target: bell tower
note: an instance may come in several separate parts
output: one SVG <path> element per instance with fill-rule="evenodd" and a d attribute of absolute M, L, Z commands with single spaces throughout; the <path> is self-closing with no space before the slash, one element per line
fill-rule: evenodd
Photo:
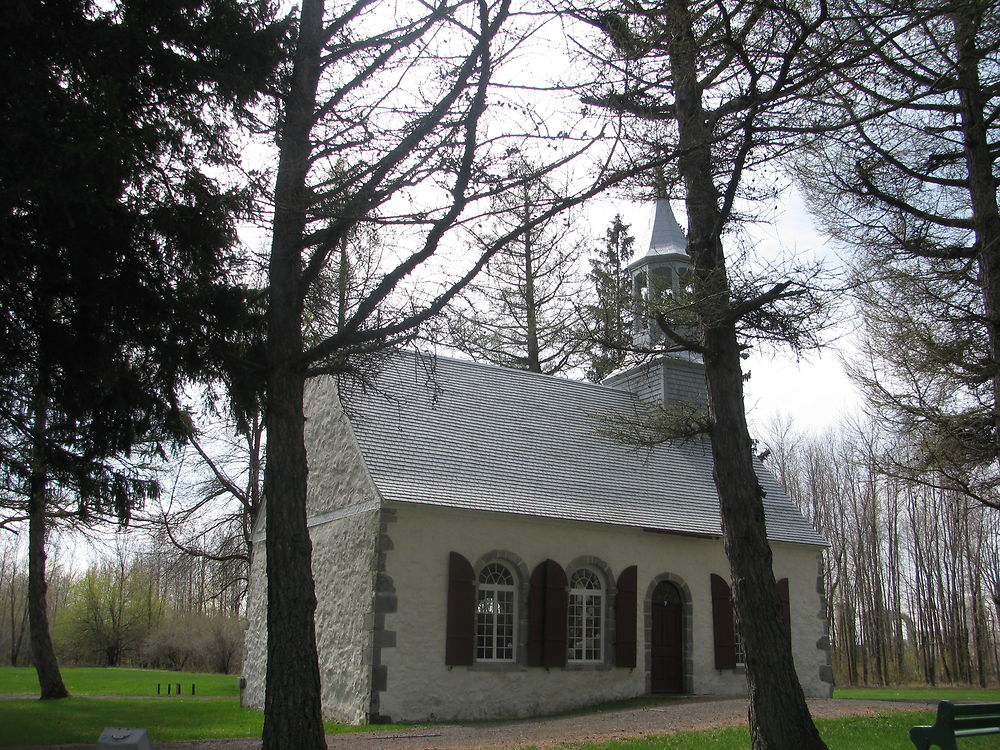
<path fill-rule="evenodd" d="M 652 350 L 666 335 L 649 315 L 649 304 L 677 294 L 687 284 L 692 271 L 692 262 L 686 251 L 686 238 L 666 199 L 660 199 L 656 202 L 650 242 L 646 252 L 627 266 L 631 276 L 634 319 L 633 342 L 637 349 Z M 602 383 L 629 391 L 643 401 L 660 403 L 664 405 L 681 402 L 701 408 L 708 404 L 702 356 L 688 351 L 661 354 L 608 377 Z"/>
<path fill-rule="evenodd" d="M 686 282 L 691 272 L 691 260 L 687 253 L 685 236 L 666 199 L 658 199 L 656 203 L 649 246 L 644 254 L 632 260 L 628 267 L 631 277 L 634 320 L 633 340 L 637 348 L 649 348 L 663 338 L 663 333 L 649 315 L 650 304 L 676 294 Z"/>

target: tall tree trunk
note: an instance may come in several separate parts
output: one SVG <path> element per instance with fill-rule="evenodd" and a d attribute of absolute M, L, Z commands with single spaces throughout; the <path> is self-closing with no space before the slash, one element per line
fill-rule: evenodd
<path fill-rule="evenodd" d="M 29 483 L 28 609 L 31 650 L 40 686 L 40 698 L 44 700 L 69 697 L 69 693 L 62 680 L 50 633 L 47 612 L 46 554 L 45 550 L 48 471 L 45 447 L 48 411 L 48 396 L 45 376 L 40 370 L 34 396 L 31 460 Z"/>
<path fill-rule="evenodd" d="M 772 554 L 766 536 L 762 489 L 753 468 L 752 445 L 746 421 L 739 344 L 734 323 L 729 315 L 730 297 L 721 237 L 725 222 L 720 206 L 720 197 L 713 180 L 712 137 L 706 123 L 696 65 L 696 49 L 691 18 L 685 0 L 666 0 L 665 5 L 672 31 L 667 39 L 679 135 L 680 171 L 685 186 L 688 217 L 688 251 L 694 263 L 694 284 L 702 330 L 709 402 L 715 483 L 719 497 L 725 550 L 729 560 L 737 624 L 746 649 L 750 728 L 754 750 L 777 750 L 825 748 L 812 721 L 794 666 L 790 646 L 781 622 L 772 566 Z"/>
<path fill-rule="evenodd" d="M 750 701 L 750 725 L 754 750 L 778 750 L 788 748 L 826 748 L 813 724 L 794 666 L 790 646 L 782 629 L 772 567 L 772 555 L 766 536 L 762 491 L 753 468 L 751 442 L 746 424 L 742 392 L 742 375 L 735 331 L 706 329 L 706 373 L 713 424 L 712 441 L 716 485 L 719 494 L 726 553 L 729 559 L 739 631 L 746 647 L 747 678 Z"/>
<path fill-rule="evenodd" d="M 992 371 L 993 399 L 993 414 L 998 456 L 1000 456 L 1000 213 L 996 196 L 997 184 L 994 175 L 994 147 L 990 142 L 989 126 L 985 114 L 987 103 L 979 72 L 980 61 L 985 53 L 976 46 L 983 14 L 988 12 L 992 3 L 977 2 L 958 3 L 953 18 L 957 56 L 957 75 L 964 148 L 969 177 L 968 181 L 989 343 Z"/>
<path fill-rule="evenodd" d="M 311 149 L 310 135 L 313 124 L 323 36 L 324 0 L 303 0 L 291 87 L 287 96 L 274 198 L 275 206 L 269 273 L 269 297 L 266 351 L 268 369 L 266 419 L 267 442 L 264 493 L 266 507 L 267 645 L 264 750 L 325 748 L 320 698 L 320 680 L 314 624 L 316 602 L 311 565 L 311 548 L 306 519 L 307 466 L 304 435 L 303 397 L 305 380 L 302 331 L 303 291 L 300 287 L 301 245 L 306 220 L 307 198 L 305 187 Z"/>
<path fill-rule="evenodd" d="M 534 254 L 535 250 L 531 232 L 525 232 L 522 239 L 522 246 L 524 254 L 525 282 L 524 290 L 525 316 L 526 370 L 533 372 L 541 373 L 539 334 L 538 327 L 538 307 L 535 295 L 536 270 L 534 264 Z"/>

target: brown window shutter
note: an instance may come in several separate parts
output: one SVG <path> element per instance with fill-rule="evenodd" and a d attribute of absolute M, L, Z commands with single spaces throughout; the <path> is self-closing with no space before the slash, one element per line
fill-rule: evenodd
<path fill-rule="evenodd" d="M 787 638 L 791 643 L 790 605 L 789 592 L 789 582 L 788 578 L 782 578 L 776 582 L 776 594 L 779 601 L 780 613 L 780 619 L 783 625 Z"/>
<path fill-rule="evenodd" d="M 528 613 L 528 637 L 526 661 L 528 666 L 542 666 L 545 635 L 544 627 L 545 621 L 545 563 L 543 562 L 536 567 L 532 573 L 529 582 Z"/>
<path fill-rule="evenodd" d="M 545 561 L 545 605 L 544 644 L 542 664 L 547 667 L 564 667 L 567 661 L 567 622 L 568 600 L 568 581 L 565 573 L 559 564 L 550 559 Z"/>
<path fill-rule="evenodd" d="M 624 569 L 617 579 L 617 591 L 615 603 L 616 632 L 615 653 L 615 665 L 621 667 L 636 667 L 637 637 L 637 566 L 633 565 Z"/>
<path fill-rule="evenodd" d="M 472 566 L 465 557 L 452 551 L 449 556 L 446 631 L 446 647 L 445 660 L 447 665 L 472 665 L 474 656 L 475 616 L 475 576 Z"/>
<path fill-rule="evenodd" d="M 710 574 L 711 590 L 714 644 L 715 648 L 715 669 L 728 669 L 735 668 L 736 664 L 735 636 L 733 608 L 730 588 L 726 581 L 716 574 Z"/>
<path fill-rule="evenodd" d="M 566 648 L 568 595 L 566 572 L 557 563 L 549 559 L 539 564 L 532 573 L 530 580 L 527 666 L 565 666 L 567 658 Z"/>

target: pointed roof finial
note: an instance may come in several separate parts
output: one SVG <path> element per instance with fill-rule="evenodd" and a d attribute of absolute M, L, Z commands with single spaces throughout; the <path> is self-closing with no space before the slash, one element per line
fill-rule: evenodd
<path fill-rule="evenodd" d="M 645 253 L 636 257 L 630 262 L 629 267 L 634 268 L 642 264 L 652 257 L 677 254 L 686 256 L 686 239 L 683 231 L 672 212 L 669 201 L 665 198 L 660 198 L 656 201 L 649 242 Z"/>
<path fill-rule="evenodd" d="M 671 253 L 686 253 L 686 241 L 684 233 L 673 213 L 668 200 L 660 197 L 656 202 L 649 247 L 646 255 L 653 255 Z"/>

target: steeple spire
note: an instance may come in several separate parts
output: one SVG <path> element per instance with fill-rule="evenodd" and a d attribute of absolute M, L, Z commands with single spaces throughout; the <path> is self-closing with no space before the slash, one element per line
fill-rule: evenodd
<path fill-rule="evenodd" d="M 651 234 L 647 255 L 671 253 L 686 253 L 686 240 L 683 231 L 673 213 L 668 200 L 661 198 L 656 201 Z"/>
<path fill-rule="evenodd" d="M 668 296 L 677 294 L 690 274 L 691 260 L 686 251 L 686 240 L 683 232 L 673 213 L 668 200 L 661 198 L 656 201 L 649 245 L 645 254 L 633 259 L 628 267 L 632 276 L 634 311 L 635 317 L 634 340 L 636 347 L 649 347 L 662 338 L 663 333 L 655 323 L 649 319 L 649 307 Z"/>

